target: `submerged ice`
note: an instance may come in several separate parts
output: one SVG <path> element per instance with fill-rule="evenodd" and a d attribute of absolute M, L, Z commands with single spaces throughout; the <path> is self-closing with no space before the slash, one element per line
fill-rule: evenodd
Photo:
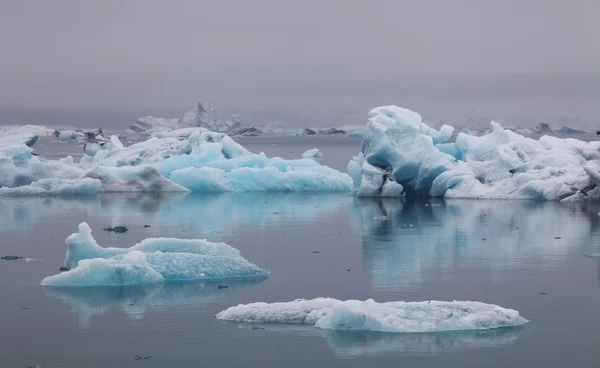
<path fill-rule="evenodd" d="M 84 222 L 79 225 L 79 232 L 73 234 L 66 239 L 67 249 L 64 265 L 69 271 L 47 277 L 40 284 L 44 286 L 121 286 L 147 284 L 175 281 L 186 281 L 232 279 L 254 279 L 267 276 L 268 272 L 244 259 L 238 250 L 224 243 L 212 243 L 205 240 L 165 238 L 149 238 L 129 248 L 103 248 L 97 244 L 91 233 L 91 228 Z"/>
<path fill-rule="evenodd" d="M 512 131 L 503 129 L 499 124 L 492 122 L 493 131 L 480 137 L 459 133 L 454 142 L 447 142 L 454 132 L 452 127 L 444 126 L 438 131 L 423 123 L 420 115 L 412 111 L 395 106 L 383 106 L 371 110 L 364 134 L 361 152 L 348 163 L 348 171 L 353 180 L 355 189 L 359 196 L 430 196 L 434 197 L 491 199 L 498 198 L 559 200 L 572 199 L 600 198 L 600 142 L 585 142 L 574 139 L 563 139 L 544 135 L 538 140 L 524 137 Z"/>
<path fill-rule="evenodd" d="M 217 319 L 251 323 L 276 323 L 309 324 L 321 329 L 359 331 L 368 331 L 406 333 L 470 330 L 483 330 L 522 325 L 527 322 L 517 311 L 479 302 L 463 301 L 444 302 L 440 301 L 410 302 L 396 302 L 378 303 L 371 299 L 364 301 L 353 300 L 343 301 L 330 298 L 317 298 L 311 300 L 299 299 L 291 302 L 242 304 L 227 309 L 217 314 Z"/>

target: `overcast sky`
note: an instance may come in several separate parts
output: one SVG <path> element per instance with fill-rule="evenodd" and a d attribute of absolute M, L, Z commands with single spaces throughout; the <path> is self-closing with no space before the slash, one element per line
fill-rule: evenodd
<path fill-rule="evenodd" d="M 201 99 L 228 106 L 259 105 L 267 109 L 273 106 L 312 106 L 332 104 L 340 108 L 347 105 L 406 98 L 465 95 L 547 94 L 557 92 L 598 96 L 600 66 L 600 0 L 441 0 L 437 1 L 371 0 L 221 0 L 217 1 L 115 0 L 82 1 L 78 0 L 0 0 L 0 106 L 150 107 L 189 106 Z"/>

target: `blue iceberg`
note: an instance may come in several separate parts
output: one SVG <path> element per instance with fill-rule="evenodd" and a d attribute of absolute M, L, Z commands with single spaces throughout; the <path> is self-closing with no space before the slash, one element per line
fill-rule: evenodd
<path fill-rule="evenodd" d="M 443 126 L 439 131 L 431 128 L 422 122 L 419 114 L 397 106 L 383 106 L 371 110 L 364 134 L 361 152 L 348 163 L 348 170 L 358 196 L 371 197 L 410 196 L 485 199 L 579 200 L 600 198 L 600 143 L 544 136 L 537 140 L 528 138 L 506 129 L 492 121 L 492 132 L 480 137 L 459 133 L 453 142 L 448 142 L 453 132 L 453 127 Z"/>
<path fill-rule="evenodd" d="M 196 240 L 165 238 L 149 238 L 129 248 L 104 248 L 99 246 L 91 234 L 91 228 L 84 222 L 79 225 L 79 231 L 66 238 L 67 250 L 64 266 L 70 271 L 47 277 L 41 281 L 41 286 L 122 286 L 172 282 L 231 279 L 253 279 L 267 277 L 269 272 L 251 263 L 241 256 L 238 250 L 224 243 L 212 243 L 205 240 Z"/>

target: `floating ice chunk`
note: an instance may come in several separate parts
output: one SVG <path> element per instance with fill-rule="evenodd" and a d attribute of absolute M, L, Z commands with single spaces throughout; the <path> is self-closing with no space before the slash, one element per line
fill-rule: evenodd
<path fill-rule="evenodd" d="M 33 156 L 30 148 L 23 146 L 0 147 L 0 188 L 0 194 L 76 194 L 106 192 L 159 192 L 270 191 L 330 192 L 345 192 L 351 190 L 351 180 L 348 175 L 319 164 L 313 159 L 286 160 L 278 157 L 268 158 L 263 153 L 253 154 L 224 133 L 210 132 L 197 128 L 186 139 L 168 138 L 155 138 L 125 147 L 115 135 L 105 142 L 88 141 L 84 149 L 87 153 L 76 165 L 71 158 L 51 160 Z"/>
<path fill-rule="evenodd" d="M 317 148 L 313 148 L 304 152 L 302 155 L 302 157 L 309 157 L 318 158 L 323 157 L 323 155 Z"/>
<path fill-rule="evenodd" d="M 55 131 L 55 135 L 57 136 L 58 140 L 62 142 L 66 142 L 85 138 L 85 134 L 84 133 L 80 131 L 70 130 L 64 130 L 60 131 Z"/>
<path fill-rule="evenodd" d="M 241 256 L 238 250 L 224 243 L 212 243 L 205 240 L 195 240 L 164 238 L 149 238 L 129 248 L 104 248 L 99 246 L 91 234 L 91 228 L 84 222 L 79 225 L 79 231 L 66 238 L 67 250 L 64 266 L 71 271 L 45 278 L 41 283 L 44 286 L 118 286 L 144 284 L 168 281 L 181 281 L 227 279 L 253 279 L 267 276 L 268 272 L 249 262 Z"/>
<path fill-rule="evenodd" d="M 471 330 L 483 330 L 521 325 L 527 322 L 517 311 L 479 302 L 463 301 L 446 302 L 440 301 L 416 302 L 399 302 L 377 303 L 371 299 L 364 301 L 352 300 L 344 301 L 328 298 L 317 298 L 310 300 L 299 299 L 291 302 L 242 304 L 225 310 L 216 315 L 216 319 L 255 323 L 283 323 L 310 324 L 322 329 L 358 331 L 371 331 L 405 333 Z"/>
<path fill-rule="evenodd" d="M 399 196 L 426 196 L 454 198 L 508 198 L 517 199 L 574 200 L 600 198 L 600 143 L 544 136 L 537 140 L 526 138 L 491 121 L 492 131 L 480 137 L 459 133 L 454 143 L 444 143 L 452 134 L 453 128 L 445 125 L 438 131 L 427 126 L 417 113 L 395 106 L 384 106 L 372 110 L 365 131 L 361 153 L 348 164 L 348 172 L 352 176 L 356 193 L 360 196 L 381 196 L 385 186 L 392 182 L 397 183 L 387 192 Z"/>
<path fill-rule="evenodd" d="M 41 126 L 31 125 L 17 126 L 10 125 L 6 126 L 0 126 L 0 147 L 5 147 L 15 145 L 22 145 L 24 144 L 30 147 L 34 145 L 40 136 L 48 136 L 52 134 L 54 130 Z"/>

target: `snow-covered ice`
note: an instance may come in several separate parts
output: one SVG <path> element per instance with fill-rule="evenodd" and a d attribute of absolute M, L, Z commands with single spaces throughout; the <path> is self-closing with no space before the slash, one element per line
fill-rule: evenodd
<path fill-rule="evenodd" d="M 348 163 L 348 171 L 353 179 L 355 189 L 359 196 L 426 196 L 451 198 L 577 200 L 600 197 L 600 142 L 586 142 L 577 140 L 543 136 L 538 140 L 524 137 L 512 131 L 503 129 L 498 123 L 491 122 L 493 130 L 488 134 L 478 137 L 459 133 L 453 143 L 444 143 L 453 135 L 453 127 L 443 126 L 437 131 L 423 123 L 420 115 L 410 110 L 394 106 L 383 106 L 371 110 L 364 134 L 361 152 Z"/>
<path fill-rule="evenodd" d="M 318 298 L 309 300 L 300 299 L 289 302 L 241 304 L 227 309 L 217 314 L 216 319 L 250 323 L 276 323 L 309 324 L 322 329 L 358 331 L 370 331 L 404 333 L 453 331 L 468 330 L 483 330 L 522 325 L 528 321 L 519 315 L 518 311 L 508 309 L 495 305 L 469 301 L 452 301 L 396 302 L 378 303 L 371 299 L 364 301 L 353 300 L 343 301 L 330 298 Z"/>
<path fill-rule="evenodd" d="M 91 228 L 84 222 L 79 225 L 79 232 L 73 234 L 66 239 L 67 249 L 64 265 L 69 271 L 47 277 L 40 284 L 44 286 L 120 286 L 146 284 L 174 281 L 185 281 L 231 279 L 253 279 L 267 276 L 268 272 L 244 259 L 238 250 L 224 243 L 212 243 L 205 240 L 165 238 L 149 238 L 129 248 L 103 248 L 97 244 L 91 233 Z"/>
<path fill-rule="evenodd" d="M 302 157 L 309 157 L 318 158 L 323 157 L 323 155 L 320 151 L 319 149 L 315 148 L 303 152 Z"/>

